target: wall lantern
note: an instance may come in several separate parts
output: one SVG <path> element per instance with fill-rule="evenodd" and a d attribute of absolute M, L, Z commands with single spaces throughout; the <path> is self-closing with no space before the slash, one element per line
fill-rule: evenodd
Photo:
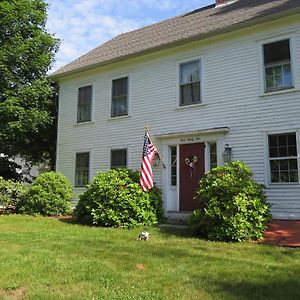
<path fill-rule="evenodd" d="M 226 143 L 225 148 L 222 154 L 223 162 L 226 163 L 231 161 L 232 155 L 232 148 L 229 147 L 229 144 L 227 144 Z"/>

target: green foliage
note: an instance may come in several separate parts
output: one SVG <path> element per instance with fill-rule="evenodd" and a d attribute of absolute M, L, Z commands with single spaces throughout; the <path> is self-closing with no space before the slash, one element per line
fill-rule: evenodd
<path fill-rule="evenodd" d="M 33 185 L 29 188 L 24 200 L 20 204 L 20 212 L 28 214 L 40 214 L 45 216 L 49 216 L 64 215 L 70 213 L 71 208 L 70 203 L 72 196 L 72 188 L 70 183 L 66 177 L 62 174 L 53 172 L 47 172 L 42 174 L 34 181 Z"/>
<path fill-rule="evenodd" d="M 55 152 L 56 118 L 55 90 L 53 85 L 47 78 L 47 73 L 54 59 L 54 56 L 58 49 L 58 41 L 45 30 L 47 4 L 41 0 L 30 0 L 8 1 L 0 1 L 0 116 L 0 151 L 10 157 L 20 154 L 30 162 L 34 163 L 52 160 Z"/>
<path fill-rule="evenodd" d="M 137 172 L 125 169 L 114 169 L 107 172 L 99 172 L 85 192 L 80 195 L 78 204 L 75 211 L 79 221 L 85 223 L 103 226 L 116 227 L 135 227 L 141 225 L 149 225 L 156 224 L 161 216 L 161 208 L 157 207 L 161 205 L 161 201 L 159 189 L 154 190 L 150 193 L 146 193 L 142 191 L 139 185 Z"/>
<path fill-rule="evenodd" d="M 271 218 L 270 211 L 270 206 L 266 202 L 265 189 L 264 185 L 256 183 L 252 176 L 253 175 L 248 166 L 241 162 L 237 161 L 213 169 L 202 177 L 197 193 L 200 203 L 200 209 L 193 212 L 191 219 L 191 224 L 198 233 L 214 240 L 233 241 L 239 241 L 249 239 L 260 239 L 266 228 L 267 221 Z"/>
<path fill-rule="evenodd" d="M 26 187 L 24 184 L 10 180 L 6 180 L 1 177 L 0 178 L 0 204 L 4 209 L 6 213 L 9 212 L 17 212 L 17 208 L 19 203 L 22 199 L 23 198 L 26 191 Z"/>

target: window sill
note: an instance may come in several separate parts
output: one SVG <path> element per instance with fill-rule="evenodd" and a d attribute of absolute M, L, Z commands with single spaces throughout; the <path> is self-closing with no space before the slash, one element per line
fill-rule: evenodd
<path fill-rule="evenodd" d="M 94 124 L 94 121 L 86 121 L 88 122 L 83 122 L 77 123 L 73 125 L 75 127 L 84 125 L 88 125 L 89 123 L 89 125 Z"/>
<path fill-rule="evenodd" d="M 175 110 L 182 110 L 190 108 L 202 107 L 207 105 L 207 103 L 196 103 L 198 104 L 194 104 L 181 106 L 176 107 Z"/>
<path fill-rule="evenodd" d="M 270 183 L 268 184 L 268 188 L 274 187 L 275 188 L 279 188 L 283 186 L 299 186 L 300 184 L 300 182 L 282 182 L 280 183 Z"/>
<path fill-rule="evenodd" d="M 290 88 L 288 89 L 281 90 L 270 92 L 266 92 L 260 95 L 260 97 L 266 97 L 270 96 L 283 94 L 290 93 L 299 92 L 300 90 L 299 88 Z"/>
<path fill-rule="evenodd" d="M 132 117 L 131 115 L 125 115 L 123 116 L 110 117 L 108 120 L 109 121 L 111 121 L 123 119 L 128 119 Z"/>

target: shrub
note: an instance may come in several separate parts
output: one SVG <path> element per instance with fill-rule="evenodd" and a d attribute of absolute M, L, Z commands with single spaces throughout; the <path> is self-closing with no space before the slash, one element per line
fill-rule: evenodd
<path fill-rule="evenodd" d="M 107 172 L 99 172 L 86 191 L 79 196 L 79 200 L 75 212 L 80 222 L 102 226 L 117 227 L 135 227 L 141 225 L 150 225 L 158 223 L 157 213 L 160 213 L 158 206 L 162 199 L 158 200 L 160 194 L 156 191 L 150 193 L 146 193 L 142 191 L 137 181 L 138 176 L 136 172 L 125 169 L 114 169 Z M 155 208 L 153 205 L 157 205 Z"/>
<path fill-rule="evenodd" d="M 26 188 L 24 184 L 10 180 L 6 180 L 1 177 L 0 178 L 0 204 L 3 208 L 5 213 L 13 212 L 13 213 L 17 212 L 18 205 L 22 198 L 23 198 L 26 191 Z"/>
<path fill-rule="evenodd" d="M 24 201 L 21 202 L 20 207 L 20 212 L 28 214 L 40 214 L 45 216 L 49 216 L 64 215 L 70 212 L 71 207 L 70 202 L 72 195 L 72 188 L 70 183 L 66 177 L 62 174 L 53 172 L 47 172 L 38 176 L 38 178 L 34 181 L 33 185 L 29 188 L 27 193 L 26 193 Z"/>
<path fill-rule="evenodd" d="M 270 211 L 270 205 L 266 203 L 265 186 L 257 183 L 252 177 L 252 173 L 247 165 L 241 162 L 237 161 L 215 168 L 206 174 L 201 179 L 197 193 L 200 203 L 200 209 L 193 212 L 191 219 L 191 226 L 200 234 L 214 240 L 233 241 L 239 241 L 249 239 L 260 239 L 266 228 L 267 221 L 271 218 Z"/>

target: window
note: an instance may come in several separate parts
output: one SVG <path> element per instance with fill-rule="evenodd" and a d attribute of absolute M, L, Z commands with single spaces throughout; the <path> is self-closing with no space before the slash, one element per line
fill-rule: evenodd
<path fill-rule="evenodd" d="M 298 167 L 297 152 L 296 133 L 286 133 L 284 134 L 274 134 L 268 136 L 269 148 L 270 171 L 271 177 L 271 183 L 298 182 Z"/>
<path fill-rule="evenodd" d="M 216 167 L 217 167 L 217 147 L 216 143 L 211 143 L 209 144 L 210 156 L 210 170 L 211 170 Z"/>
<path fill-rule="evenodd" d="M 75 178 L 75 187 L 83 187 L 87 185 L 89 181 L 89 153 L 87 152 L 85 153 L 76 153 L 76 159 Z"/>
<path fill-rule="evenodd" d="M 128 77 L 124 77 L 126 78 L 117 79 L 112 81 L 112 100 L 111 113 L 111 117 L 114 117 L 128 115 Z"/>
<path fill-rule="evenodd" d="M 119 149 L 117 150 L 111 150 L 111 169 L 118 168 L 126 168 L 127 166 L 127 149 Z"/>
<path fill-rule="evenodd" d="M 200 91 L 200 60 L 190 62 L 181 64 L 180 67 L 180 106 L 189 105 L 199 103 L 201 102 Z"/>
<path fill-rule="evenodd" d="M 79 123 L 91 121 L 92 100 L 92 86 L 85 86 L 87 87 L 82 87 L 78 89 L 78 100 L 77 119 L 77 123 Z"/>
<path fill-rule="evenodd" d="M 263 45 L 264 58 L 265 78 L 265 91 L 268 92 L 291 88 L 293 87 L 293 83 L 291 67 L 290 41 L 290 40 L 288 39 L 279 41 Z"/>
<path fill-rule="evenodd" d="M 177 148 L 176 146 L 172 146 L 171 148 L 170 146 L 171 156 L 171 186 L 176 186 L 177 184 Z"/>

